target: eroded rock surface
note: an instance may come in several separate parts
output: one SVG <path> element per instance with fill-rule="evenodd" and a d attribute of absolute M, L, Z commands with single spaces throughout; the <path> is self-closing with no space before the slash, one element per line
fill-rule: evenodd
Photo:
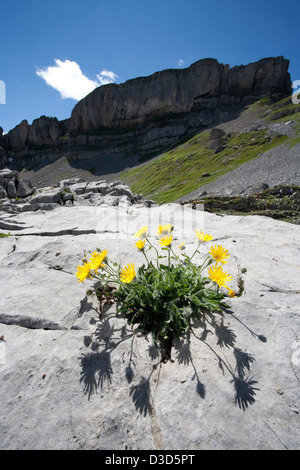
<path fill-rule="evenodd" d="M 1 398 L 0 449 L 133 449 L 182 450 L 205 449 L 299 449 L 299 380 L 300 376 L 299 253 L 300 227 L 262 217 L 220 216 L 173 204 L 148 208 L 134 203 L 130 206 L 57 206 L 54 210 L 12 214 L 2 213 L 0 218 L 10 222 L 12 236 L 0 239 L 0 305 L 0 392 Z M 137 330 L 131 330 L 122 318 L 115 319 L 115 305 L 99 309 L 99 301 L 93 296 L 86 296 L 86 291 L 92 284 L 91 279 L 82 285 L 77 282 L 75 272 L 84 255 L 96 249 L 108 249 L 108 256 L 124 265 L 132 261 L 138 266 L 145 262 L 142 253 L 136 249 L 134 233 L 144 225 L 149 225 L 151 241 L 156 244 L 156 230 L 159 223 L 174 223 L 174 251 L 179 252 L 177 245 L 183 240 L 186 244 L 186 252 L 191 254 L 197 245 L 194 229 L 199 227 L 215 238 L 201 249 L 204 256 L 211 244 L 223 244 L 231 254 L 226 270 L 234 277 L 231 287 L 235 288 L 238 274 L 243 272 L 244 290 L 242 297 L 230 299 L 230 310 L 213 323 L 194 323 L 191 335 L 173 343 L 172 361 L 161 362 L 160 352 L 150 338 Z"/>

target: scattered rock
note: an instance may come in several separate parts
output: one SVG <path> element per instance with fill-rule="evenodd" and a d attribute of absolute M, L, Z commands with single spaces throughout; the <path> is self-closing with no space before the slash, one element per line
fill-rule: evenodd
<path fill-rule="evenodd" d="M 47 191 L 43 191 L 40 193 L 34 196 L 30 199 L 30 204 L 49 203 L 57 203 L 60 201 L 61 197 L 61 189 L 54 189 L 56 190 Z"/>
<path fill-rule="evenodd" d="M 212 129 L 209 136 L 209 140 L 216 141 L 214 140 L 218 140 L 225 136 L 225 132 L 221 129 L 216 127 Z"/>
<path fill-rule="evenodd" d="M 7 186 L 7 193 L 8 197 L 12 198 L 16 198 L 17 196 L 17 192 L 15 183 L 14 179 L 12 179 L 8 181 Z"/>
<path fill-rule="evenodd" d="M 3 188 L 5 187 L 0 186 L 0 199 L 6 198 L 7 197 L 7 193 L 5 189 Z"/>
<path fill-rule="evenodd" d="M 0 171 L 0 198 L 8 197 L 14 199 L 17 197 L 20 198 L 25 198 L 30 195 L 34 192 L 34 188 L 33 188 L 31 183 L 28 178 L 23 177 L 19 179 L 19 173 L 15 170 L 11 170 L 6 168 L 1 170 Z"/>
<path fill-rule="evenodd" d="M 67 179 L 61 180 L 59 185 L 62 189 L 68 186 L 77 184 L 86 182 L 81 178 L 71 178 Z"/>
<path fill-rule="evenodd" d="M 225 145 L 218 145 L 215 149 L 214 153 L 217 154 L 215 153 L 219 153 L 223 151 L 226 147 Z"/>
<path fill-rule="evenodd" d="M 57 203 L 49 202 L 37 202 L 33 203 L 31 202 L 25 204 L 21 207 L 21 211 L 24 212 L 34 212 L 40 210 L 46 211 L 50 211 L 55 209 L 59 206 L 58 205 Z"/>
<path fill-rule="evenodd" d="M 143 203 L 144 206 L 147 207 L 151 207 L 157 205 L 155 202 L 156 201 L 150 200 L 144 200 Z"/>
<path fill-rule="evenodd" d="M 141 195 L 134 195 L 129 187 L 119 181 L 108 183 L 105 181 L 85 182 L 78 178 L 62 180 L 57 188 L 45 187 L 37 191 L 39 192 L 32 195 L 34 189 L 29 180 L 24 177 L 20 179 L 18 186 L 20 192 L 13 193 L 13 185 L 15 181 L 15 174 L 8 172 L 4 172 L 6 178 L 9 178 L 10 184 L 5 186 L 10 188 L 10 194 L 23 194 L 22 201 L 15 200 L 11 197 L 9 201 L 3 202 L 1 207 L 3 211 L 12 213 L 17 212 L 35 212 L 40 210 L 45 211 L 53 210 L 61 206 L 82 206 L 86 205 L 97 206 L 110 206 L 114 207 L 119 205 L 126 206 L 137 203 L 144 203 Z M 1 186 L 1 172 L 0 175 L 0 197 L 6 197 L 6 192 L 3 186 Z M 148 206 L 155 204 L 154 201 L 145 201 Z M 2 174 L 2 184 L 4 184 L 4 177 Z"/>
<path fill-rule="evenodd" d="M 17 196 L 21 198 L 25 198 L 33 194 L 34 190 L 34 189 L 29 179 L 25 177 L 22 177 L 19 181 L 17 189 Z"/>

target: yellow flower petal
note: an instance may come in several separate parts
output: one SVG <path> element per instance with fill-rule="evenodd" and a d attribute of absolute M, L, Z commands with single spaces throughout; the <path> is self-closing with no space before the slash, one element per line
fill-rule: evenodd
<path fill-rule="evenodd" d="M 134 263 L 130 263 L 132 264 L 129 264 L 123 268 L 120 274 L 120 280 L 124 283 L 129 283 L 134 279 L 136 275 L 135 270 Z"/>
<path fill-rule="evenodd" d="M 173 228 L 172 224 L 167 224 L 163 225 L 160 225 L 157 231 L 157 234 L 162 235 L 169 235 L 172 231 L 174 227 Z"/>
<path fill-rule="evenodd" d="M 83 282 L 88 276 L 91 277 L 90 274 L 90 270 L 92 269 L 90 263 L 84 263 L 83 266 L 77 266 L 77 270 L 76 277 L 78 278 L 78 282 Z"/>
<path fill-rule="evenodd" d="M 196 230 L 196 235 L 199 241 L 203 241 L 204 242 L 212 240 L 213 238 L 212 236 L 208 234 L 203 234 L 205 233 L 201 230 Z"/>
<path fill-rule="evenodd" d="M 137 240 L 139 241 L 135 243 L 135 244 L 139 250 L 143 250 L 145 243 L 146 240 L 145 239 L 143 240 L 139 239 L 141 240 Z"/>
<path fill-rule="evenodd" d="M 142 239 L 146 238 L 146 237 L 148 230 L 148 226 L 145 226 L 143 227 L 139 230 L 138 231 L 135 235 L 134 233 L 134 237 L 137 237 Z"/>
<path fill-rule="evenodd" d="M 223 271 L 222 267 L 216 264 L 208 268 L 208 274 L 211 280 L 218 284 L 219 287 L 224 287 L 228 288 L 226 285 L 227 282 L 232 280 L 232 277 L 227 272 Z"/>
<path fill-rule="evenodd" d="M 165 237 L 160 239 L 159 242 L 161 245 L 162 246 L 170 246 L 172 242 L 172 235 L 169 235 L 169 237 Z"/>
<path fill-rule="evenodd" d="M 99 252 L 96 251 L 92 253 L 90 261 L 91 269 L 95 271 L 97 274 L 97 270 L 101 267 L 102 268 L 104 267 L 104 263 L 103 262 L 107 255 L 108 250 L 103 250 L 105 251 Z"/>
<path fill-rule="evenodd" d="M 179 244 L 179 248 L 180 250 L 184 250 L 185 248 L 185 243 L 183 242 Z"/>
<path fill-rule="evenodd" d="M 215 245 L 215 246 L 210 248 L 209 253 L 215 260 L 218 264 L 219 261 L 222 265 L 229 262 L 225 260 L 230 256 L 228 252 L 225 248 L 220 245 Z"/>
<path fill-rule="evenodd" d="M 229 288 L 228 287 L 228 292 L 230 297 L 237 297 L 237 296 L 233 290 Z"/>

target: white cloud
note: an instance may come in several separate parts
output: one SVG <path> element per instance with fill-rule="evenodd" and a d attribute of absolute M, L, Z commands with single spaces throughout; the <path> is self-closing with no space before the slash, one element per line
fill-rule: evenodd
<path fill-rule="evenodd" d="M 104 69 L 101 73 L 97 75 L 97 79 L 100 85 L 102 85 L 110 83 L 114 83 L 118 77 L 114 72 Z"/>
<path fill-rule="evenodd" d="M 43 78 L 48 85 L 57 90 L 60 94 L 62 99 L 70 98 L 78 101 L 99 86 L 106 84 L 115 82 L 118 77 L 115 73 L 104 69 L 97 75 L 96 80 L 92 80 L 85 76 L 82 72 L 79 65 L 74 61 L 67 60 L 63 61 L 55 58 L 55 65 L 37 69 L 36 73 L 39 77 Z"/>
<path fill-rule="evenodd" d="M 178 66 L 183 66 L 184 62 L 184 60 L 183 59 L 179 59 L 178 62 Z"/>

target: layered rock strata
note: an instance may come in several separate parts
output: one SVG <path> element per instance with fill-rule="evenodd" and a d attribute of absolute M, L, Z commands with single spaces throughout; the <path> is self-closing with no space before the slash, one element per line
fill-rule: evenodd
<path fill-rule="evenodd" d="M 291 91 L 291 83 L 288 71 L 289 61 L 281 57 L 264 58 L 257 62 L 232 68 L 213 59 L 203 59 L 184 69 L 171 69 L 157 72 L 147 77 L 136 78 L 121 84 L 107 84 L 96 89 L 75 105 L 70 118 L 63 121 L 50 117 L 43 116 L 33 121 L 31 125 L 25 120 L 1 138 L 0 163 L 2 167 L 9 163 L 16 168 L 46 160 L 53 161 L 66 154 L 70 160 L 84 159 L 100 155 L 111 155 L 123 152 L 146 154 L 157 152 L 177 143 L 181 138 L 216 122 L 235 110 L 268 94 L 287 96 Z"/>

